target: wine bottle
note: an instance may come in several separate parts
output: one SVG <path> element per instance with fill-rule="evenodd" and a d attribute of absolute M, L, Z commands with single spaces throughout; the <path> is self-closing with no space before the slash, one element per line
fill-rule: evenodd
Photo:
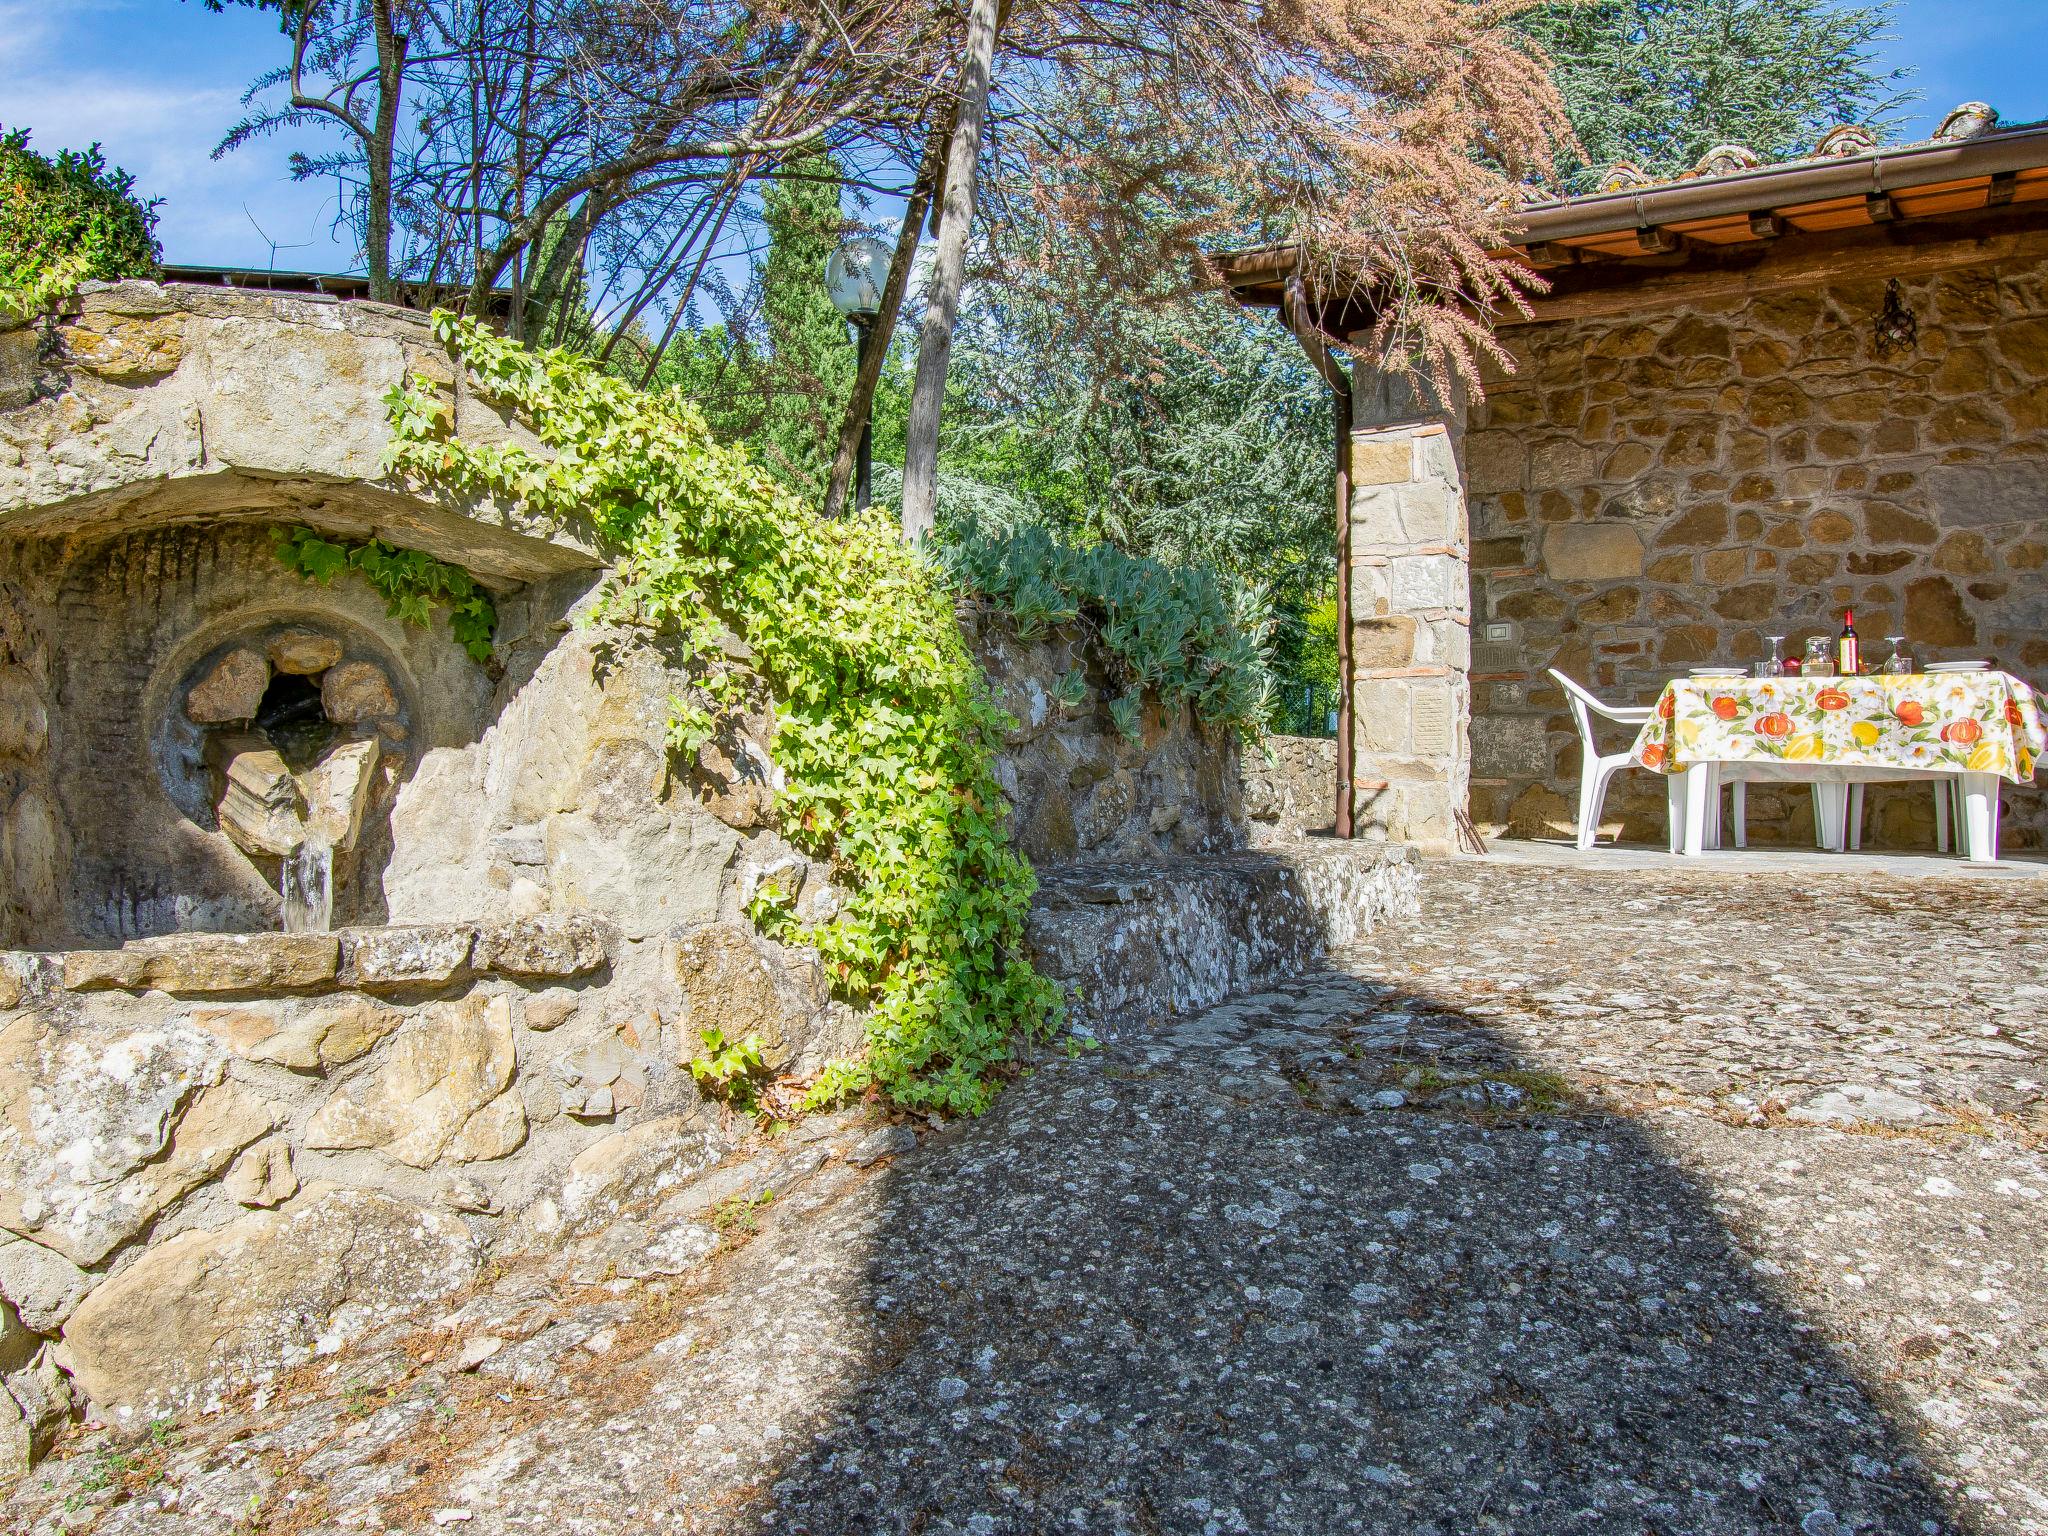
<path fill-rule="evenodd" d="M 1853 624 L 1853 611 L 1845 610 L 1843 626 L 1838 643 L 1838 674 L 1842 676 L 1854 676 L 1860 674 L 1860 643 Z"/>

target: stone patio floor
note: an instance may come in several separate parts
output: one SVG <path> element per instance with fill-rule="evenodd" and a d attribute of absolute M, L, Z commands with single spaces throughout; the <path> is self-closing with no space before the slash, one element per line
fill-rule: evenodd
<path fill-rule="evenodd" d="M 447 1316 L 305 1368 L 133 1448 L 80 1432 L 0 1504 L 0 1526 L 39 1532 L 565 1531 L 1474 1533 L 2048 1532 L 2048 883 L 1773 871 L 1739 875 L 1491 859 L 1431 865 L 1422 922 L 1345 955 L 1327 972 L 1179 1021 L 1129 1021 L 1105 1050 L 1045 1064 L 980 1121 L 931 1127 L 820 1121 L 730 1167 L 720 1184 L 498 1276 Z"/>

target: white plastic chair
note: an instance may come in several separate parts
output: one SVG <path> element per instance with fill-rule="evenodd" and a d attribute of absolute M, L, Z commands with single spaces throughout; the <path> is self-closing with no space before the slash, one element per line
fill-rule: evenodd
<path fill-rule="evenodd" d="M 1598 752 L 1592 717 L 1596 713 L 1619 724 L 1639 727 L 1651 718 L 1654 706 L 1616 706 L 1608 704 L 1553 667 L 1548 672 L 1564 689 L 1575 719 L 1582 744 L 1582 763 L 1576 834 L 1577 848 L 1590 849 L 1596 842 L 1600 816 L 1608 784 L 1613 775 L 1631 764 L 1631 750 L 1604 756 Z"/>

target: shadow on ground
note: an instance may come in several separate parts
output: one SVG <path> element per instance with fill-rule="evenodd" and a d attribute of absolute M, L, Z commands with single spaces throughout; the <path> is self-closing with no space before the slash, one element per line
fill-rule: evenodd
<path fill-rule="evenodd" d="M 1523 1073 L 1475 1020 L 1350 975 L 1328 974 L 1216 1009 L 1163 1035 L 1045 1070 L 898 1171 L 872 1211 L 869 1273 L 848 1301 L 872 1320 L 821 1435 L 784 1463 L 759 1468 L 756 1497 L 722 1528 L 810 1532 L 1326 1532 L 1905 1533 L 1963 1528 L 1922 1473 L 1913 1445 L 1817 1334 L 1781 1306 L 1724 1227 L 1712 1199 L 1638 1124 L 1552 1099 L 1559 1084 Z M 1415 1051 L 1417 1019 L 1460 1027 L 1454 1043 Z"/>

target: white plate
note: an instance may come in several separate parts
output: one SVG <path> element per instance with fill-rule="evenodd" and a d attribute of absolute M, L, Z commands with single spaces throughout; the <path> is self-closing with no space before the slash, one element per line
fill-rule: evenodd
<path fill-rule="evenodd" d="M 1924 669 L 1928 674 L 1990 671 L 1993 665 L 1987 660 L 1966 660 L 1927 664 Z"/>
<path fill-rule="evenodd" d="M 1717 679 L 1740 678 L 1748 676 L 1747 670 L 1741 667 L 1699 667 L 1688 669 L 1688 676 L 1703 679 Z"/>

